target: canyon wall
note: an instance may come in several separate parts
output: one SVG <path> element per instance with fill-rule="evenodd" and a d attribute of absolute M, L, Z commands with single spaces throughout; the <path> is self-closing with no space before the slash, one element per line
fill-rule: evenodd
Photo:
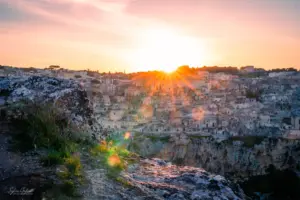
<path fill-rule="evenodd" d="M 172 162 L 178 164 L 201 167 L 210 172 L 237 178 L 242 178 L 257 175 L 265 174 L 267 169 L 272 165 L 277 169 L 294 169 L 299 168 L 300 162 L 300 141 L 281 138 L 259 138 L 259 140 L 255 140 L 252 138 L 248 138 L 250 142 L 242 138 L 238 139 L 229 139 L 219 142 L 210 137 L 189 137 L 182 134 L 173 136 L 168 140 L 164 139 L 162 142 L 159 138 L 156 139 L 144 137 L 141 136 L 132 141 L 131 149 L 146 157 L 149 156 L 158 157 Z"/>

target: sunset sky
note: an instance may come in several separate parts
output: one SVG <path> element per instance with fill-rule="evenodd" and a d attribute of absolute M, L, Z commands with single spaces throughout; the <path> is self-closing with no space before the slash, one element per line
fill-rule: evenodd
<path fill-rule="evenodd" d="M 43 68 L 53 64 L 72 69 L 88 69 L 103 71 L 141 71 L 157 69 L 170 71 L 178 65 L 188 64 L 196 66 L 210 65 L 233 66 L 253 65 L 257 67 L 271 68 L 294 67 L 300 70 L 300 0 L 0 0 L 0 64 L 24 67 L 39 67 Z"/>

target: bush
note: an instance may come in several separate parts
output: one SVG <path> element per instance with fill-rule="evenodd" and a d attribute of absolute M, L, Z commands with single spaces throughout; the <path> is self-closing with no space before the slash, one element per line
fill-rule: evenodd
<path fill-rule="evenodd" d="M 64 163 L 64 159 L 65 155 L 64 156 L 61 152 L 53 151 L 54 152 L 50 152 L 47 156 L 41 158 L 41 160 L 44 166 L 50 166 L 62 164 Z"/>
<path fill-rule="evenodd" d="M 79 156 L 73 156 L 65 159 L 65 164 L 67 168 L 70 173 L 76 176 L 80 176 L 81 174 L 81 164 Z"/>
<path fill-rule="evenodd" d="M 156 142 L 160 141 L 164 143 L 168 142 L 170 140 L 170 136 L 147 136 L 147 138 L 149 138 L 152 142 Z"/>
<path fill-rule="evenodd" d="M 25 72 L 37 72 L 37 69 L 36 69 L 32 67 L 28 68 L 23 68 L 21 69 Z"/>
<path fill-rule="evenodd" d="M 10 95 L 11 91 L 6 89 L 0 89 L 0 96 L 8 97 Z"/>
<path fill-rule="evenodd" d="M 256 99 L 257 101 L 261 98 L 262 92 L 262 90 L 255 91 L 247 90 L 246 93 L 246 97 L 252 99 Z"/>
<path fill-rule="evenodd" d="M 38 149 L 40 148 L 47 151 L 47 155 L 41 158 L 41 162 L 46 166 L 62 165 L 63 170 L 57 173 L 57 175 L 64 183 L 62 186 L 62 191 L 69 196 L 76 196 L 77 187 L 73 180 L 80 185 L 84 177 L 82 175 L 82 167 L 80 157 L 77 153 L 81 145 L 87 146 L 91 144 L 91 141 L 78 135 L 80 133 L 76 127 L 71 124 L 66 116 L 52 105 L 38 104 L 34 103 L 22 102 L 10 108 L 15 115 L 11 121 L 12 124 L 20 130 L 15 136 L 15 143 L 13 144 L 15 148 L 22 151 L 26 151 L 32 149 Z M 20 112 L 20 114 L 16 114 L 16 110 Z"/>
<path fill-rule="evenodd" d="M 94 79 L 90 81 L 92 82 L 90 83 L 95 84 L 100 84 L 100 81 L 96 79 Z"/>
<path fill-rule="evenodd" d="M 77 188 L 75 184 L 71 180 L 68 180 L 64 181 L 64 182 L 61 188 L 61 192 L 62 192 L 66 195 L 70 197 L 77 197 L 80 195 L 77 192 Z"/>
<path fill-rule="evenodd" d="M 51 105 L 40 105 L 31 103 L 27 104 L 27 102 L 25 106 L 21 106 L 17 108 L 22 114 L 13 118 L 11 122 L 16 127 L 18 127 L 19 133 L 15 135 L 16 146 L 20 151 L 25 151 L 36 148 L 44 148 L 51 149 L 55 151 L 64 152 L 71 152 L 75 151 L 76 147 L 75 141 L 79 139 L 74 136 L 75 127 L 72 127 L 68 120 L 64 115 Z"/>
<path fill-rule="evenodd" d="M 133 163 L 138 159 L 137 155 L 127 150 L 127 144 L 126 140 L 127 140 L 128 133 L 123 134 L 119 133 L 115 133 L 117 134 L 113 134 L 106 140 L 102 141 L 98 144 L 95 145 L 90 151 L 92 155 L 97 156 L 102 160 L 102 164 L 106 167 L 108 171 L 107 174 L 110 178 L 114 178 L 118 176 L 121 171 L 127 168 L 128 163 Z"/>
<path fill-rule="evenodd" d="M 229 140 L 234 141 L 242 141 L 244 146 L 250 148 L 254 147 L 254 145 L 257 145 L 261 143 L 265 138 L 266 137 L 260 136 L 237 136 L 229 138 Z"/>

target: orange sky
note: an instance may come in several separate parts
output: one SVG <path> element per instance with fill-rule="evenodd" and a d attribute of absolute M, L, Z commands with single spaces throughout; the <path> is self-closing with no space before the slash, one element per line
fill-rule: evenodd
<path fill-rule="evenodd" d="M 294 67 L 300 69 L 300 0 L 294 0 L 163 0 L 0 0 L 0 65 L 47 67 L 53 63 L 65 68 L 78 69 L 90 69 L 102 71 L 126 71 L 126 72 L 156 69 L 169 71 L 181 64 L 233 66 L 254 65 L 258 67 L 271 68 Z"/>

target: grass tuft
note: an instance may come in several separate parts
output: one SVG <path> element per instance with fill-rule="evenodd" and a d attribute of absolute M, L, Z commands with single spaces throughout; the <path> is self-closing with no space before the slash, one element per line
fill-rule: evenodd
<path fill-rule="evenodd" d="M 80 176 L 81 174 L 81 167 L 82 169 L 80 158 L 77 156 L 71 156 L 73 157 L 66 158 L 65 161 L 65 165 L 70 173 L 76 176 Z"/>
<path fill-rule="evenodd" d="M 56 151 L 68 152 L 72 152 L 76 149 L 76 145 L 75 140 L 78 140 L 74 136 L 75 127 L 72 127 L 71 123 L 68 121 L 67 117 L 52 105 L 40 105 L 31 103 L 21 107 L 17 108 L 20 114 L 20 115 L 14 117 L 10 122 L 21 131 L 17 134 L 15 136 L 16 141 L 15 145 L 17 149 L 23 151 L 27 151 L 32 149 L 41 148 L 52 149 Z"/>
<path fill-rule="evenodd" d="M 70 180 L 66 180 L 66 182 L 65 180 L 61 187 L 61 192 L 70 197 L 79 197 L 80 195 L 78 193 L 77 188 L 74 182 Z"/>
<path fill-rule="evenodd" d="M 229 141 L 241 141 L 243 142 L 243 146 L 248 147 L 246 148 L 251 148 L 255 146 L 256 145 L 260 144 L 265 138 L 264 136 L 233 136 L 235 137 L 231 137 L 230 136 Z"/>
<path fill-rule="evenodd" d="M 42 162 L 44 166 L 49 166 L 60 165 L 64 163 L 64 159 L 65 155 L 60 152 L 54 151 L 53 152 L 49 152 L 47 156 L 41 158 L 41 162 Z"/>
<path fill-rule="evenodd" d="M 137 155 L 127 150 L 127 145 L 126 141 L 122 140 L 122 137 L 112 137 L 114 138 L 110 138 L 106 141 L 107 140 L 101 141 L 101 142 L 90 149 L 91 154 L 98 157 L 101 162 L 101 163 L 103 167 L 104 165 L 107 170 L 107 176 L 111 178 L 117 178 L 121 171 L 127 168 L 128 164 L 134 163 L 138 159 Z"/>
<path fill-rule="evenodd" d="M 78 185 L 74 183 L 80 184 L 82 179 L 84 178 L 82 174 L 82 167 L 80 157 L 77 153 L 79 151 L 79 147 L 90 145 L 90 141 L 86 138 L 81 137 L 78 130 L 68 119 L 68 117 L 52 105 L 38 104 L 34 103 L 23 102 L 10 108 L 13 112 L 17 110 L 19 114 L 14 116 L 10 122 L 21 131 L 14 135 L 14 141 L 13 145 L 14 149 L 25 152 L 26 151 L 36 149 L 42 149 L 48 152 L 47 156 L 41 157 L 41 161 L 44 166 L 52 166 L 61 165 L 62 169 L 61 171 L 57 172 L 57 176 L 63 181 L 62 190 L 68 196 L 75 196 Z"/>

